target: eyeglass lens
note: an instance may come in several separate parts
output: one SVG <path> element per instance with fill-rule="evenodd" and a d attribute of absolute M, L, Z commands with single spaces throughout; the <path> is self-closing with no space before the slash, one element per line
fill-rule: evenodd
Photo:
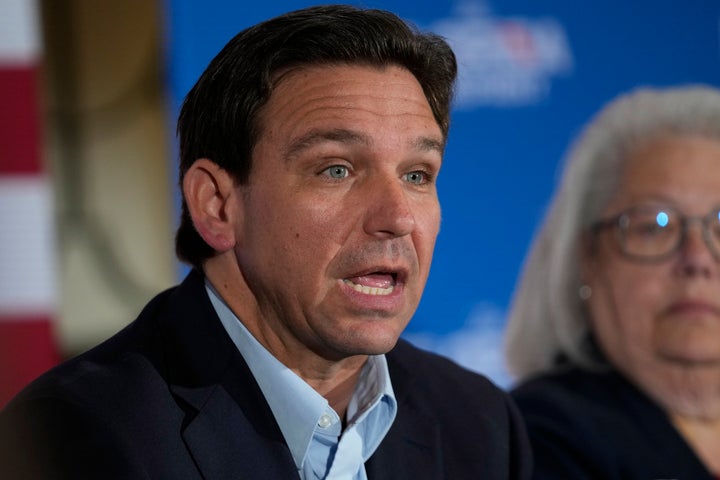
<path fill-rule="evenodd" d="M 687 227 L 696 220 L 702 222 L 703 235 L 708 247 L 715 256 L 720 255 L 720 211 L 714 211 L 704 217 L 688 217 L 672 209 L 655 207 L 638 207 L 627 211 L 619 217 L 618 230 L 621 245 L 625 253 L 632 256 L 652 258 L 667 255 L 676 250 L 685 238 Z"/>

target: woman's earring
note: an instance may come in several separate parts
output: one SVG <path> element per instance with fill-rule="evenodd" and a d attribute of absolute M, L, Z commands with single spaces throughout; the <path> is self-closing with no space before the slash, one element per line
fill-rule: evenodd
<path fill-rule="evenodd" d="M 578 290 L 578 294 L 581 300 L 586 301 L 592 296 L 592 288 L 588 285 L 584 284 L 580 286 Z"/>

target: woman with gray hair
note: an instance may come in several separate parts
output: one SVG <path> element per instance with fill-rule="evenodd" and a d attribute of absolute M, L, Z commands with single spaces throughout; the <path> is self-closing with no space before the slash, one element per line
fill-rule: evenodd
<path fill-rule="evenodd" d="M 704 85 L 661 89 L 641 88 L 612 101 L 590 122 L 569 154 L 561 182 L 529 254 L 512 303 L 506 341 L 507 365 L 520 383 L 511 391 L 526 420 L 535 452 L 536 478 L 543 479 L 656 479 L 660 478 L 705 479 L 720 478 L 720 92 Z"/>

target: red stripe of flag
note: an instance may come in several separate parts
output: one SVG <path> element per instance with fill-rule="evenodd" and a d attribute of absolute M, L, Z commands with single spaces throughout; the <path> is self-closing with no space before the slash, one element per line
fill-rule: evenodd
<path fill-rule="evenodd" d="M 15 318 L 4 315 L 0 319 L 0 409 L 23 387 L 50 367 L 58 363 L 59 357 L 53 337 L 52 327 L 50 318 L 45 316 L 29 317 L 25 315 Z"/>
<path fill-rule="evenodd" d="M 15 174 L 38 174 L 42 172 L 40 145 L 39 112 L 37 76 L 36 67 L 24 67 L 4 66 L 0 63 L 0 175 Z"/>

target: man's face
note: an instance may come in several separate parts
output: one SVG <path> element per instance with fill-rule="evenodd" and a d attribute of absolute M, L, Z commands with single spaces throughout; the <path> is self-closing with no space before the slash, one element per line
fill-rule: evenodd
<path fill-rule="evenodd" d="M 442 163 L 443 136 L 417 80 L 406 69 L 340 65 L 304 68 L 288 72 L 279 82 L 260 116 L 260 135 L 253 153 L 253 165 L 248 184 L 238 186 L 242 214 L 236 228 L 237 240 L 235 251 L 241 272 L 257 302 L 257 320 L 248 322 L 255 336 L 287 365 L 309 353 L 334 361 L 354 355 L 381 354 L 392 348 L 416 309 L 427 278 L 441 218 L 435 182 Z"/>

